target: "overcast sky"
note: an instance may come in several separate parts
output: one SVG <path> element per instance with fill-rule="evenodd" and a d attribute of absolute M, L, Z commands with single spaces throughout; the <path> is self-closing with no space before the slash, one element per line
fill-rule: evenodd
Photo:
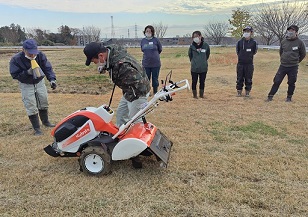
<path fill-rule="evenodd" d="M 162 23 L 168 26 L 166 37 L 182 36 L 186 34 L 190 34 L 196 30 L 203 31 L 204 25 L 210 22 L 227 22 L 231 18 L 232 10 L 236 10 L 237 8 L 254 9 L 260 4 L 269 3 L 271 4 L 283 2 L 279 0 L 253 0 L 249 1 L 239 0 L 154 0 L 150 1 L 146 0 L 0 0 L 0 26 L 8 26 L 12 23 L 17 24 L 24 28 L 38 28 L 52 32 L 58 32 L 56 29 L 62 25 L 66 25 L 73 28 L 81 28 L 87 26 L 94 26 L 102 29 L 101 34 L 102 39 L 111 37 L 111 16 L 113 16 L 113 24 L 116 37 L 127 37 L 134 38 L 136 34 L 138 38 L 143 37 L 142 32 L 145 26 L 150 24 L 163 22 Z"/>

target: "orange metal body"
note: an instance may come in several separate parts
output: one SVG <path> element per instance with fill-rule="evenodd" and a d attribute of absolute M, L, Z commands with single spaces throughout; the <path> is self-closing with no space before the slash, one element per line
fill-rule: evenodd
<path fill-rule="evenodd" d="M 152 141 L 155 136 L 156 130 L 157 132 L 157 127 L 150 123 L 149 122 L 144 124 L 141 121 L 140 123 L 136 123 L 132 126 L 129 129 L 125 134 L 124 136 L 120 138 L 121 140 L 129 138 L 137 138 L 143 141 L 147 144 L 148 147 L 150 147 Z"/>
<path fill-rule="evenodd" d="M 51 135 L 54 136 L 55 132 L 58 128 L 62 124 L 71 118 L 77 116 L 85 116 L 89 118 L 93 123 L 96 130 L 99 131 L 104 131 L 108 132 L 112 134 L 116 134 L 118 131 L 119 130 L 118 127 L 111 122 L 107 123 L 98 115 L 92 112 L 84 110 L 85 111 L 79 111 L 70 115 L 64 119 L 59 123 L 55 126 L 51 132 Z"/>

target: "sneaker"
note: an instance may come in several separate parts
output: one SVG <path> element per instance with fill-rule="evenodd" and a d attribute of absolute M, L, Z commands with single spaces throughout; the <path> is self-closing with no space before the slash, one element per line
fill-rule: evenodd
<path fill-rule="evenodd" d="M 247 91 L 246 89 L 245 93 L 245 97 L 250 97 L 250 91 Z"/>
<path fill-rule="evenodd" d="M 237 97 L 241 97 L 242 95 L 242 90 L 237 90 Z"/>
<path fill-rule="evenodd" d="M 292 99 L 289 97 L 287 97 L 285 101 L 286 102 L 292 102 Z"/>

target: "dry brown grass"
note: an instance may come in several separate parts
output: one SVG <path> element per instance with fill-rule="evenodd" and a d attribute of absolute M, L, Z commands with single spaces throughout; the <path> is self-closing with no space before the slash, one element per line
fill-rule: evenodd
<path fill-rule="evenodd" d="M 0 216 L 169 216 L 308 216 L 308 151 L 307 146 L 308 114 L 307 93 L 308 81 L 308 67 L 303 63 L 300 68 L 294 102 L 284 103 L 287 86 L 285 80 L 273 101 L 269 103 L 264 102 L 279 64 L 278 51 L 259 50 L 256 56 L 252 95 L 249 99 L 235 97 L 235 75 L 236 57 L 233 48 L 212 48 L 204 99 L 193 100 L 190 92 L 183 91 L 175 95 L 173 103 L 161 103 L 154 113 L 148 115 L 148 120 L 157 125 L 174 143 L 168 168 L 162 170 L 153 158 L 145 158 L 143 170 L 134 170 L 128 161 L 113 162 L 112 174 L 98 178 L 87 176 L 80 172 L 76 158 L 53 158 L 44 153 L 43 148 L 51 142 L 50 129 L 43 128 L 44 136 L 34 137 L 24 110 L 19 93 L 14 89 L 17 84 L 11 80 L 7 70 L 10 54 L 1 54 L 0 63 L 0 78 L 4 83 L 12 82 L 5 91 L 0 92 L 0 168 Z M 72 84 L 69 78 L 78 77 L 84 88 L 92 88 L 87 77 L 97 76 L 94 66 L 85 68 L 82 50 L 45 51 L 57 72 L 60 89 Z M 98 106 L 102 103 L 108 103 L 111 91 L 108 87 L 97 95 L 49 93 L 51 121 L 58 121 L 74 111 L 87 106 Z M 189 65 L 186 48 L 166 48 L 162 54 L 162 62 L 161 79 L 172 69 L 174 81 L 186 78 L 190 80 Z M 120 98 L 121 91 L 117 89 L 111 106 L 115 109 Z M 140 49 L 128 50 L 141 59 Z"/>

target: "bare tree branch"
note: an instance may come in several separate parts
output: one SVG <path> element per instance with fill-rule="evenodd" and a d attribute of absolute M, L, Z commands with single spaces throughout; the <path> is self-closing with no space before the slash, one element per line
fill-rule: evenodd
<path fill-rule="evenodd" d="M 85 26 L 87 27 L 83 27 L 82 31 L 81 31 L 84 36 L 87 36 L 91 43 L 92 40 L 93 41 L 98 42 L 100 41 L 100 37 L 101 31 L 98 27 L 92 26 Z"/>
<path fill-rule="evenodd" d="M 213 23 L 210 23 L 204 27 L 204 36 L 206 37 L 216 45 L 219 45 L 224 37 L 225 37 L 229 29 L 229 25 L 227 23 L 223 23 L 217 22 L 216 23 L 212 22 Z"/>
<path fill-rule="evenodd" d="M 163 25 L 163 23 L 161 22 L 157 24 L 155 23 L 153 23 L 152 26 L 153 26 L 155 30 L 155 34 L 157 38 L 163 38 L 165 35 L 168 28 L 168 25 Z"/>
<path fill-rule="evenodd" d="M 46 40 L 47 37 L 46 37 L 48 34 L 46 30 L 42 30 L 42 29 L 38 27 L 35 27 L 31 28 L 27 28 L 27 30 L 26 28 L 27 38 L 31 38 L 35 39 L 40 45 L 43 40 Z"/>
<path fill-rule="evenodd" d="M 300 28 L 299 33 L 303 33 L 308 32 L 308 2 L 303 2 L 301 3 L 297 1 L 290 3 L 289 1 L 285 1 L 284 3 L 278 4 L 274 6 L 273 5 L 265 4 L 260 8 L 254 17 L 254 22 L 256 23 L 256 27 L 260 33 L 266 29 L 272 33 L 278 38 L 280 42 L 284 39 L 286 30 L 288 26 L 292 25 L 296 25 Z"/>

